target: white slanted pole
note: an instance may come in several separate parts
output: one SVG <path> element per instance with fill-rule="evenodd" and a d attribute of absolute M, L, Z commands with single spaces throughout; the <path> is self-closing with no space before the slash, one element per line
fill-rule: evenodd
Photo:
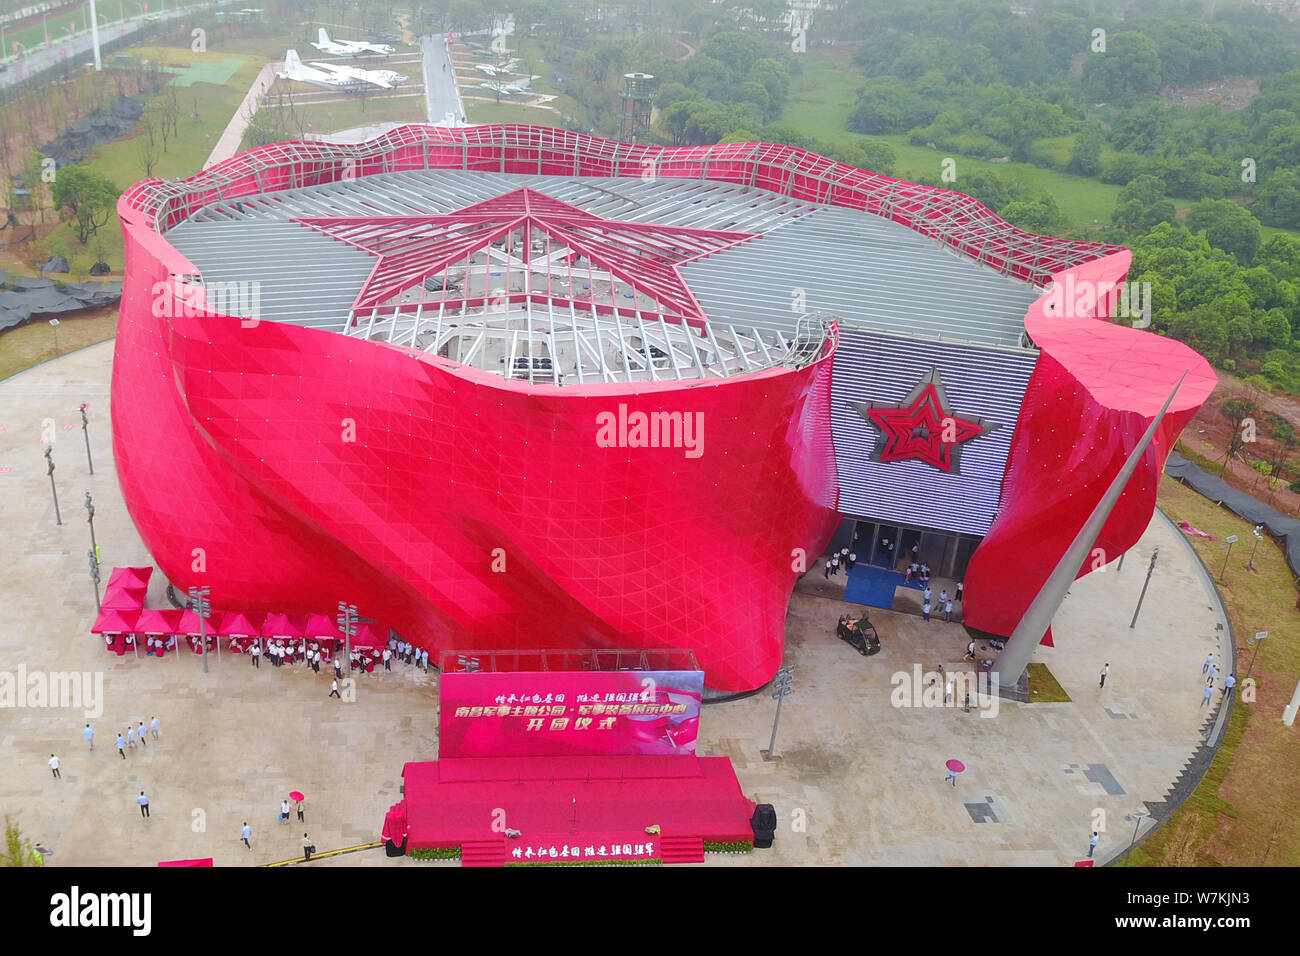
<path fill-rule="evenodd" d="M 1057 612 L 1115 505 L 1145 452 L 1187 373 L 1184 372 L 1146 431 L 1074 540 L 1036 596 L 1007 642 L 996 663 L 1000 687 L 1009 690 L 1015 689 L 1031 657 Z"/>

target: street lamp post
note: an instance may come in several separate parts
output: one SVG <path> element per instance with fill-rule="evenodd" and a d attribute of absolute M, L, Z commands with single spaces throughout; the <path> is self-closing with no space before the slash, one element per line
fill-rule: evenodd
<path fill-rule="evenodd" d="M 85 504 L 88 514 L 88 521 L 92 544 L 92 549 L 91 553 L 97 564 L 99 553 L 95 537 L 93 521 L 95 512 L 91 494 L 88 490 L 85 494 Z"/>
<path fill-rule="evenodd" d="M 776 757 L 775 744 L 783 699 L 792 692 L 793 666 L 786 666 L 779 669 L 774 680 L 772 697 L 778 701 L 772 735 L 768 750 L 765 755 L 765 759 L 771 760 Z"/>
<path fill-rule="evenodd" d="M 85 441 L 89 467 L 91 476 L 94 474 L 89 441 L 88 434 L 88 417 L 86 413 L 87 403 L 83 403 L 78 407 L 82 418 L 83 437 Z"/>
<path fill-rule="evenodd" d="M 1221 582 L 1223 581 L 1232 546 L 1239 538 L 1235 535 L 1230 535 L 1225 540 L 1227 544 L 1227 550 L 1219 578 Z"/>
<path fill-rule="evenodd" d="M 1253 560 L 1259 544 L 1263 536 L 1261 532 L 1262 525 L 1256 525 L 1253 530 L 1255 540 L 1250 559 L 1247 566 L 1249 570 L 1254 570 L 1253 564 Z"/>
<path fill-rule="evenodd" d="M 1135 822 L 1135 827 L 1132 839 L 1125 858 L 1125 864 L 1128 864 L 1134 847 L 1142 819 L 1151 815 L 1146 811 L 1138 811 L 1134 814 Z"/>
<path fill-rule="evenodd" d="M 1159 551 L 1157 547 L 1153 551 L 1146 577 L 1133 617 L 1130 624 L 1130 629 L 1134 628 L 1140 612 L 1158 556 Z"/>
<path fill-rule="evenodd" d="M 1253 669 L 1253 665 L 1259 649 L 1259 645 L 1268 637 L 1268 631 L 1256 632 L 1252 639 L 1247 640 L 1255 645 L 1251 660 L 1246 677 L 1248 680 Z"/>
<path fill-rule="evenodd" d="M 200 647 L 202 655 L 204 672 L 208 673 L 209 669 L 205 625 L 211 609 L 210 602 L 206 599 L 210 593 L 210 587 L 192 587 L 188 589 L 188 594 L 191 600 L 193 609 L 200 619 Z"/>
<path fill-rule="evenodd" d="M 345 659 L 348 663 L 349 673 L 351 669 L 350 646 L 350 639 L 356 633 L 355 624 L 358 612 L 356 606 L 341 601 L 338 605 L 339 613 L 337 619 L 339 626 L 345 638 Z"/>
<path fill-rule="evenodd" d="M 47 462 L 48 470 L 47 474 L 49 475 L 56 514 L 56 524 L 61 525 L 61 516 L 58 503 L 57 495 L 57 491 L 53 477 L 54 472 L 56 467 L 52 460 L 52 447 L 47 447 L 44 453 Z"/>
<path fill-rule="evenodd" d="M 97 607 L 97 610 L 102 610 L 99 591 L 100 574 L 99 564 L 95 550 L 88 551 L 89 567 L 89 573 L 92 580 L 93 584 Z"/>

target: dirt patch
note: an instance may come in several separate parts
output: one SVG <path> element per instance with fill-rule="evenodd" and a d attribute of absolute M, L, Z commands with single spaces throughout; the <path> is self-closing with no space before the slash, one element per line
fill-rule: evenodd
<path fill-rule="evenodd" d="M 43 318 L 36 318 L 27 324 L 10 329 L 0 335 L 0 380 L 39 363 L 115 336 L 118 314 L 118 306 L 108 307 L 87 311 L 74 316 L 62 316 L 57 330 Z"/>
<path fill-rule="evenodd" d="M 1283 485 L 1270 489 L 1268 480 L 1252 466 L 1251 462 L 1271 458 L 1276 446 L 1268 435 L 1267 414 L 1272 413 L 1286 419 L 1300 430 L 1300 397 L 1292 395 L 1270 395 L 1225 372 L 1216 370 L 1220 380 L 1211 396 L 1183 432 L 1182 441 L 1192 451 L 1218 465 L 1222 463 L 1227 450 L 1232 425 L 1222 414 L 1223 403 L 1234 398 L 1250 400 L 1255 404 L 1256 441 L 1244 445 L 1234 456 L 1222 476 L 1229 484 L 1269 504 L 1278 510 L 1293 515 L 1300 514 L 1300 496 Z M 1283 472 L 1283 482 L 1300 481 L 1300 448 L 1292 453 L 1292 467 Z"/>
<path fill-rule="evenodd" d="M 1232 110 L 1244 108 L 1260 93 L 1260 77 L 1256 76 L 1227 77 L 1218 82 L 1201 87 L 1164 87 L 1160 92 L 1165 106 L 1177 106 L 1189 108 L 1206 105 L 1215 105 Z"/>

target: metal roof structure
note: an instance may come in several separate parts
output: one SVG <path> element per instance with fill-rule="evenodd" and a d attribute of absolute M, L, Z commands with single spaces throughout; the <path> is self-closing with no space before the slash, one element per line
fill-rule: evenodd
<path fill-rule="evenodd" d="M 122 207 L 142 213 L 200 272 L 186 279 L 212 289 L 255 287 L 259 319 L 288 322 L 432 351 L 501 374 L 552 383 L 686 378 L 756 370 L 778 355 L 807 354 L 807 336 L 833 316 L 838 325 L 975 345 L 1023 349 L 1025 312 L 1054 272 L 1116 252 L 1116 247 L 1029 235 L 1004 222 L 969 197 L 877 176 L 789 147 L 755 144 L 673 149 L 631 146 L 549 129 L 505 126 L 456 129 L 400 127 L 364 145 L 280 143 L 243 153 L 183 184 L 148 180 L 123 196 Z"/>

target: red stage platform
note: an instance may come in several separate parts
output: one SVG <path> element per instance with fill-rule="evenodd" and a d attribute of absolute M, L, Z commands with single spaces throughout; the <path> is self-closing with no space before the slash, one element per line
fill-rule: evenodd
<path fill-rule="evenodd" d="M 753 833 L 749 821 L 756 804 L 744 796 L 729 759 L 720 757 L 642 756 L 462 758 L 404 765 L 405 799 L 388 811 L 383 837 L 408 851 L 461 848 L 463 865 L 502 865 L 506 863 L 632 861 L 692 862 L 703 860 L 703 843 L 753 843 Z M 657 825 L 662 829 L 658 835 L 646 834 L 646 828 Z M 520 831 L 518 838 L 507 838 L 504 829 Z"/>

